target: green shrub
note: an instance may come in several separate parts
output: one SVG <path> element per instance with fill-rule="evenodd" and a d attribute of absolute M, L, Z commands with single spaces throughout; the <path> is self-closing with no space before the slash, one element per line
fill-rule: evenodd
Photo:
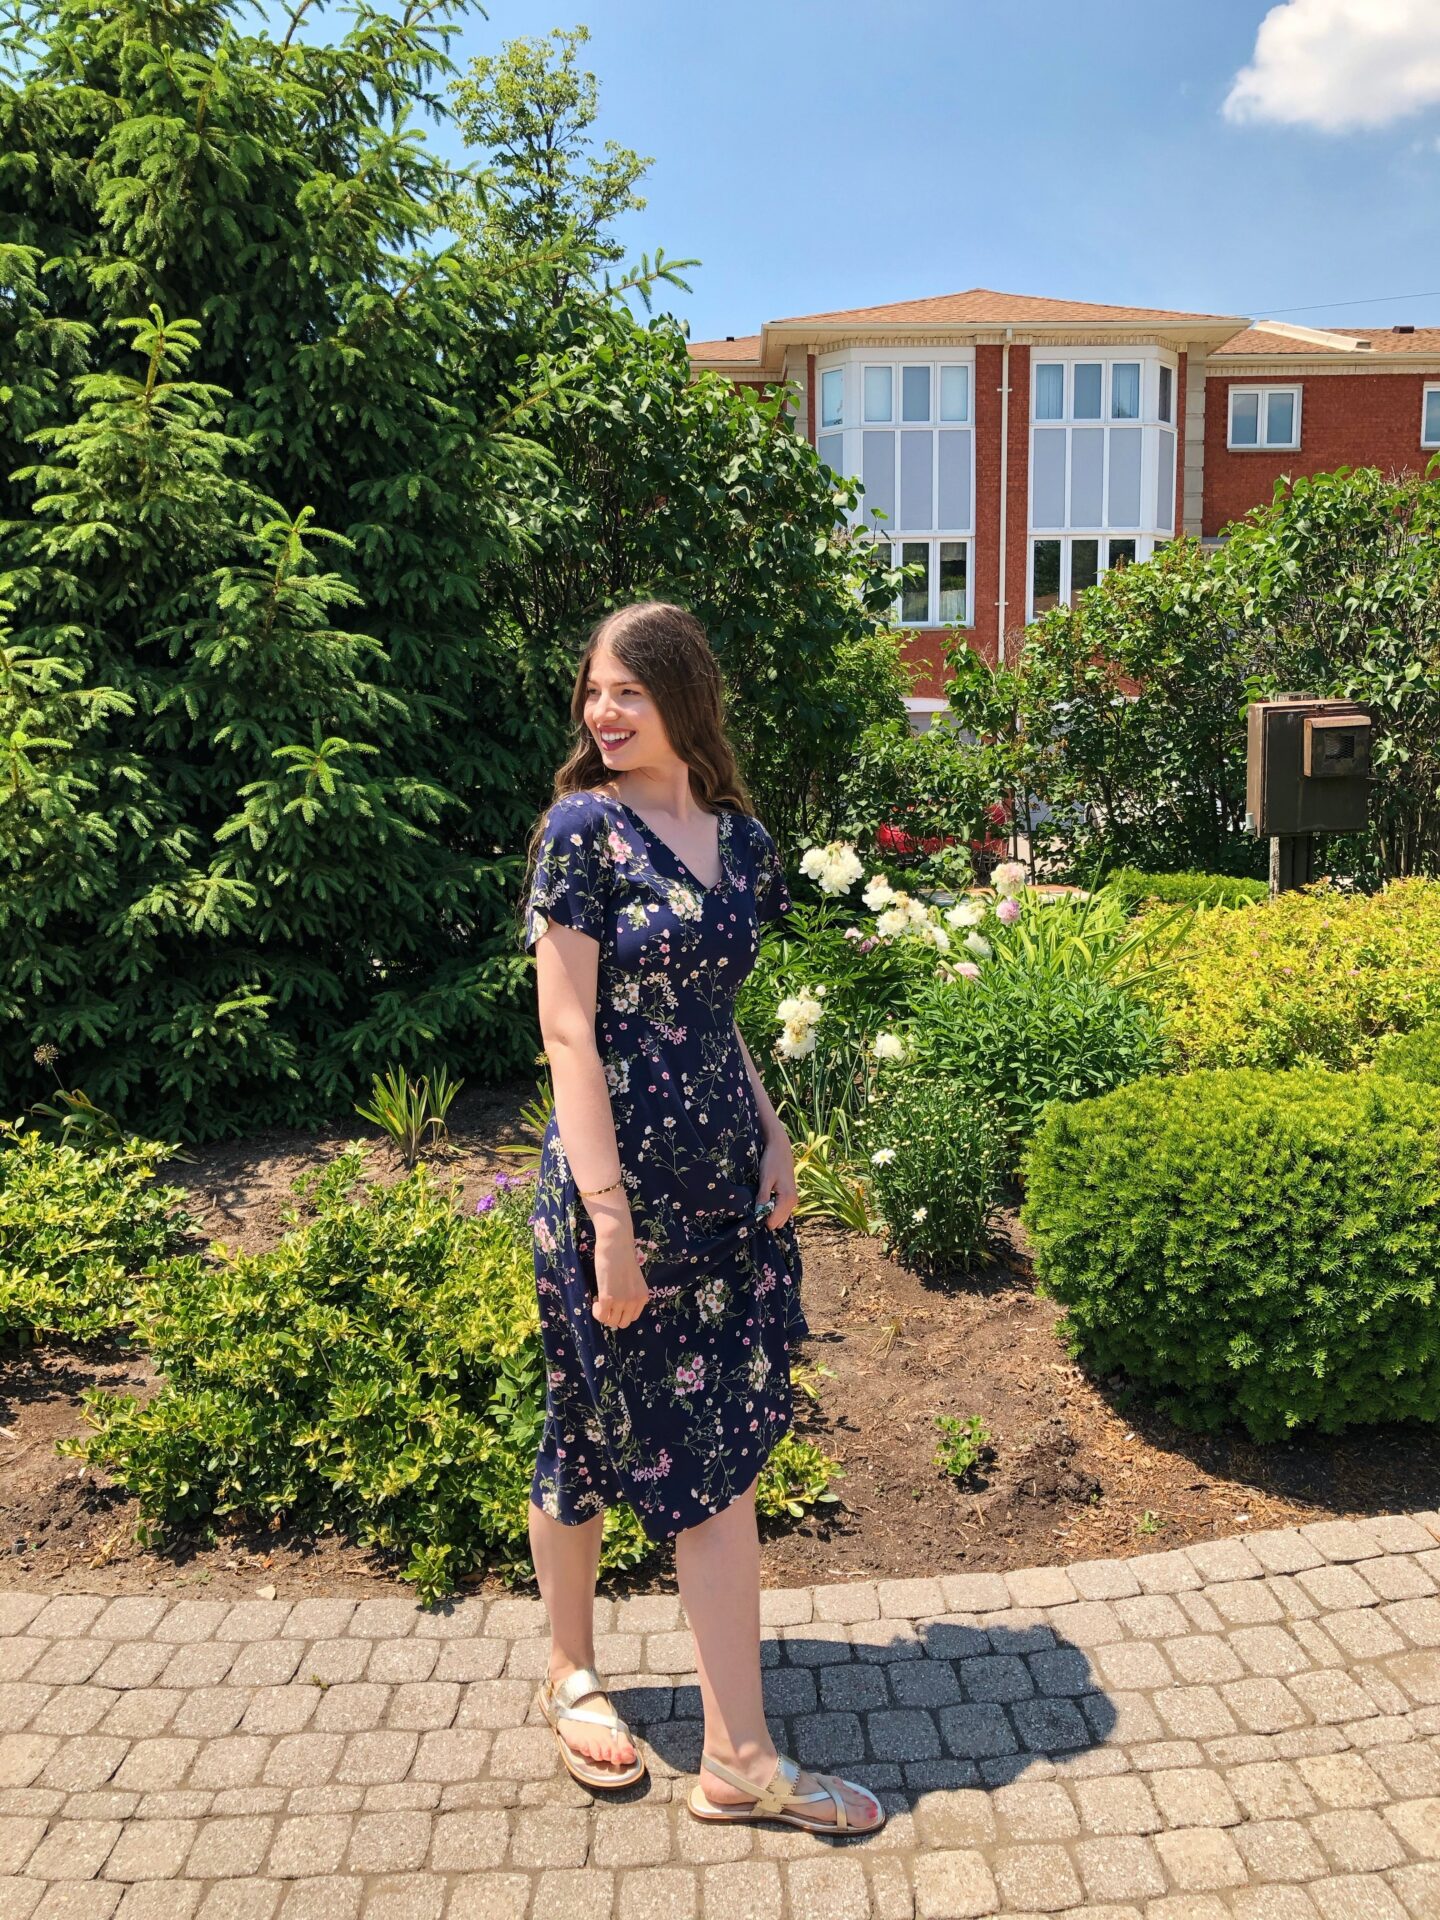
<path fill-rule="evenodd" d="M 1231 875 L 1199 872 L 1149 873 L 1125 866 L 1105 876 L 1104 891 L 1120 900 L 1127 910 L 1150 904 L 1234 907 L 1268 901 L 1268 887 L 1264 882 Z"/>
<path fill-rule="evenodd" d="M 1414 880 L 1393 883 L 1375 896 L 1348 895 L 1326 885 L 1281 895 L 1263 907 L 1196 916 L 1178 955 L 1179 966 L 1144 989 L 1161 1009 L 1183 1065 L 1191 1068 L 1249 1066 L 1280 1069 L 1310 1065 L 1346 1070 L 1370 1061 L 1382 1036 L 1417 1026 L 1440 1012 L 1440 882 Z"/>
<path fill-rule="evenodd" d="M 96 1433 L 70 1446 L 137 1496 L 147 1536 L 227 1520 L 261 1522 L 281 1518 L 411 1557 L 403 1571 L 427 1599 L 440 1596 L 483 1558 L 507 1575 L 528 1572 L 527 1499 L 544 1417 L 545 1377 L 534 1288 L 529 1186 L 507 1184 L 484 1213 L 459 1212 L 453 1191 L 421 1166 L 391 1186 L 361 1185 L 366 1154 L 356 1146 L 296 1185 L 306 1210 L 278 1247 L 264 1254 L 179 1259 L 153 1272 L 139 1291 L 135 1322 L 165 1378 L 154 1399 L 93 1391 L 86 1399 Z M 797 1441 L 762 1476 L 761 1511 L 817 1499 L 832 1466 L 810 1443 Z M 606 1514 L 602 1566 L 633 1566 L 651 1550 L 632 1510 L 616 1506 Z"/>
<path fill-rule="evenodd" d="M 181 1210 L 182 1190 L 154 1185 L 155 1166 L 170 1150 L 156 1143 L 133 1141 L 88 1151 L 71 1144 L 59 1144 L 19 1125 L 0 1122 L 0 1339 L 29 1339 L 49 1332 L 85 1340 L 114 1329 L 127 1319 L 145 1268 L 179 1245 L 190 1222 Z"/>
<path fill-rule="evenodd" d="M 1374 1070 L 1385 1075 L 1440 1088 L 1440 1020 L 1434 1020 L 1406 1034 L 1387 1036 L 1377 1049 L 1374 1059 Z"/>
<path fill-rule="evenodd" d="M 875 1202 L 888 1233 L 887 1250 L 898 1250 L 906 1260 L 931 1269 L 967 1263 L 984 1249 L 992 1219 L 1000 1202 L 1005 1160 L 1004 1138 L 990 1103 L 938 1079 L 898 1077 L 883 1079 L 860 1128 Z"/>
<path fill-rule="evenodd" d="M 931 982 L 915 996 L 912 1033 L 918 1062 L 927 1074 L 947 1082 L 957 1103 L 961 1087 L 992 1105 L 999 1114 L 1013 1165 L 1050 1100 L 1079 1100 L 1162 1069 L 1166 1059 L 1160 1021 L 1132 990 L 1085 972 L 1070 974 L 997 961 L 983 965 L 978 978 Z"/>
<path fill-rule="evenodd" d="M 1235 1070 L 1149 1080 L 1079 1105 L 1052 1109 L 1027 1158 L 1023 1221 L 1035 1244 L 1041 1290 L 1065 1304 L 1070 1350 L 1103 1375 L 1119 1369 L 1152 1391 L 1158 1405 L 1181 1425 L 1210 1431 L 1235 1418 L 1259 1441 L 1311 1426 L 1326 1432 L 1387 1420 L 1440 1418 L 1440 1235 L 1440 1092 L 1373 1075 Z"/>

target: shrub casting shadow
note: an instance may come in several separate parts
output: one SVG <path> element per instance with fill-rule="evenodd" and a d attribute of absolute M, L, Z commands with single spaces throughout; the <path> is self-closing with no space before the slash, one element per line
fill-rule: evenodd
<path fill-rule="evenodd" d="M 865 1621 L 846 1629 L 847 1640 L 824 1640 L 803 1627 L 761 1639 L 767 1720 L 776 1745 L 804 1767 L 845 1774 L 880 1794 L 889 1811 L 912 1809 L 927 1791 L 998 1787 L 1017 1780 L 1038 1761 L 1064 1762 L 1105 1743 L 1117 1723 L 1115 1707 L 1094 1676 L 1088 1655 L 1046 1627 L 985 1629 L 955 1620 L 917 1621 L 914 1638 L 870 1639 Z M 703 1713 L 698 1685 L 652 1685 L 615 1685 L 610 1698 L 635 1731 L 668 1764 L 686 1773 L 699 1769 Z M 605 1795 L 606 1799 L 643 1799 L 647 1789 L 643 1781 L 624 1795 Z"/>

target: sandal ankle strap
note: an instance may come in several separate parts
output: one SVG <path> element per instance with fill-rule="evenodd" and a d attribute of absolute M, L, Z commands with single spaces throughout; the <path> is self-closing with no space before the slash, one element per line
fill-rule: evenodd
<path fill-rule="evenodd" d="M 597 1672 L 591 1667 L 582 1667 L 574 1670 L 560 1682 L 549 1689 L 551 1702 L 561 1711 L 574 1707 L 579 1700 L 591 1693 L 604 1693 L 605 1689 Z"/>

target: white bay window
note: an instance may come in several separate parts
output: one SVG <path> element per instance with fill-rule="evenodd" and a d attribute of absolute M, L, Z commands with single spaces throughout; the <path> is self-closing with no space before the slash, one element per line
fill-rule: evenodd
<path fill-rule="evenodd" d="M 816 450 L 836 474 L 858 474 L 864 490 L 854 521 L 873 537 L 891 542 L 895 563 L 924 570 L 907 584 L 895 609 L 896 624 L 921 627 L 973 622 L 971 545 L 974 529 L 973 352 L 967 348 L 892 349 L 854 348 L 823 356 L 818 370 L 821 401 Z"/>
<path fill-rule="evenodd" d="M 1167 349 L 1144 346 L 1046 353 L 1037 346 L 1032 355 L 1031 397 L 1028 618 L 1072 599 L 1110 568 L 1147 556 L 1175 532 L 1176 440 L 1174 421 L 1176 367 Z"/>

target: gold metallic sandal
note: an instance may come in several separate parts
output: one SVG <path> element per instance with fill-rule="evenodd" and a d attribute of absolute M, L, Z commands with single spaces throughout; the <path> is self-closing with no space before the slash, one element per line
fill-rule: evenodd
<path fill-rule="evenodd" d="M 592 1694 L 602 1694 L 606 1691 L 594 1668 L 578 1668 L 552 1688 L 548 1678 L 542 1681 L 537 1696 L 538 1705 L 555 1734 L 568 1772 L 580 1783 L 597 1788 L 620 1788 L 637 1782 L 646 1773 L 646 1762 L 628 1725 L 615 1712 L 581 1707 L 575 1703 Z M 598 1725 L 631 1741 L 636 1748 L 635 1761 L 627 1768 L 594 1759 L 573 1749 L 564 1737 L 558 1724 L 562 1717 Z"/>
<path fill-rule="evenodd" d="M 874 1794 L 859 1784 L 834 1774 L 815 1773 L 821 1785 L 817 1791 L 800 1794 L 793 1789 L 801 1769 L 789 1755 L 778 1755 L 775 1772 L 764 1789 L 757 1789 L 753 1782 L 707 1753 L 702 1753 L 702 1765 L 724 1780 L 754 1796 L 750 1805 L 718 1805 L 708 1799 L 697 1780 L 686 1800 L 690 1811 L 696 1818 L 717 1822 L 749 1822 L 759 1819 L 771 1819 L 815 1833 L 867 1834 L 884 1825 L 886 1812 Z M 874 1802 L 878 1818 L 860 1827 L 851 1823 L 842 1795 L 828 1781 L 862 1794 Z M 834 1819 L 821 1819 L 792 1809 L 828 1799 L 834 1803 Z"/>

